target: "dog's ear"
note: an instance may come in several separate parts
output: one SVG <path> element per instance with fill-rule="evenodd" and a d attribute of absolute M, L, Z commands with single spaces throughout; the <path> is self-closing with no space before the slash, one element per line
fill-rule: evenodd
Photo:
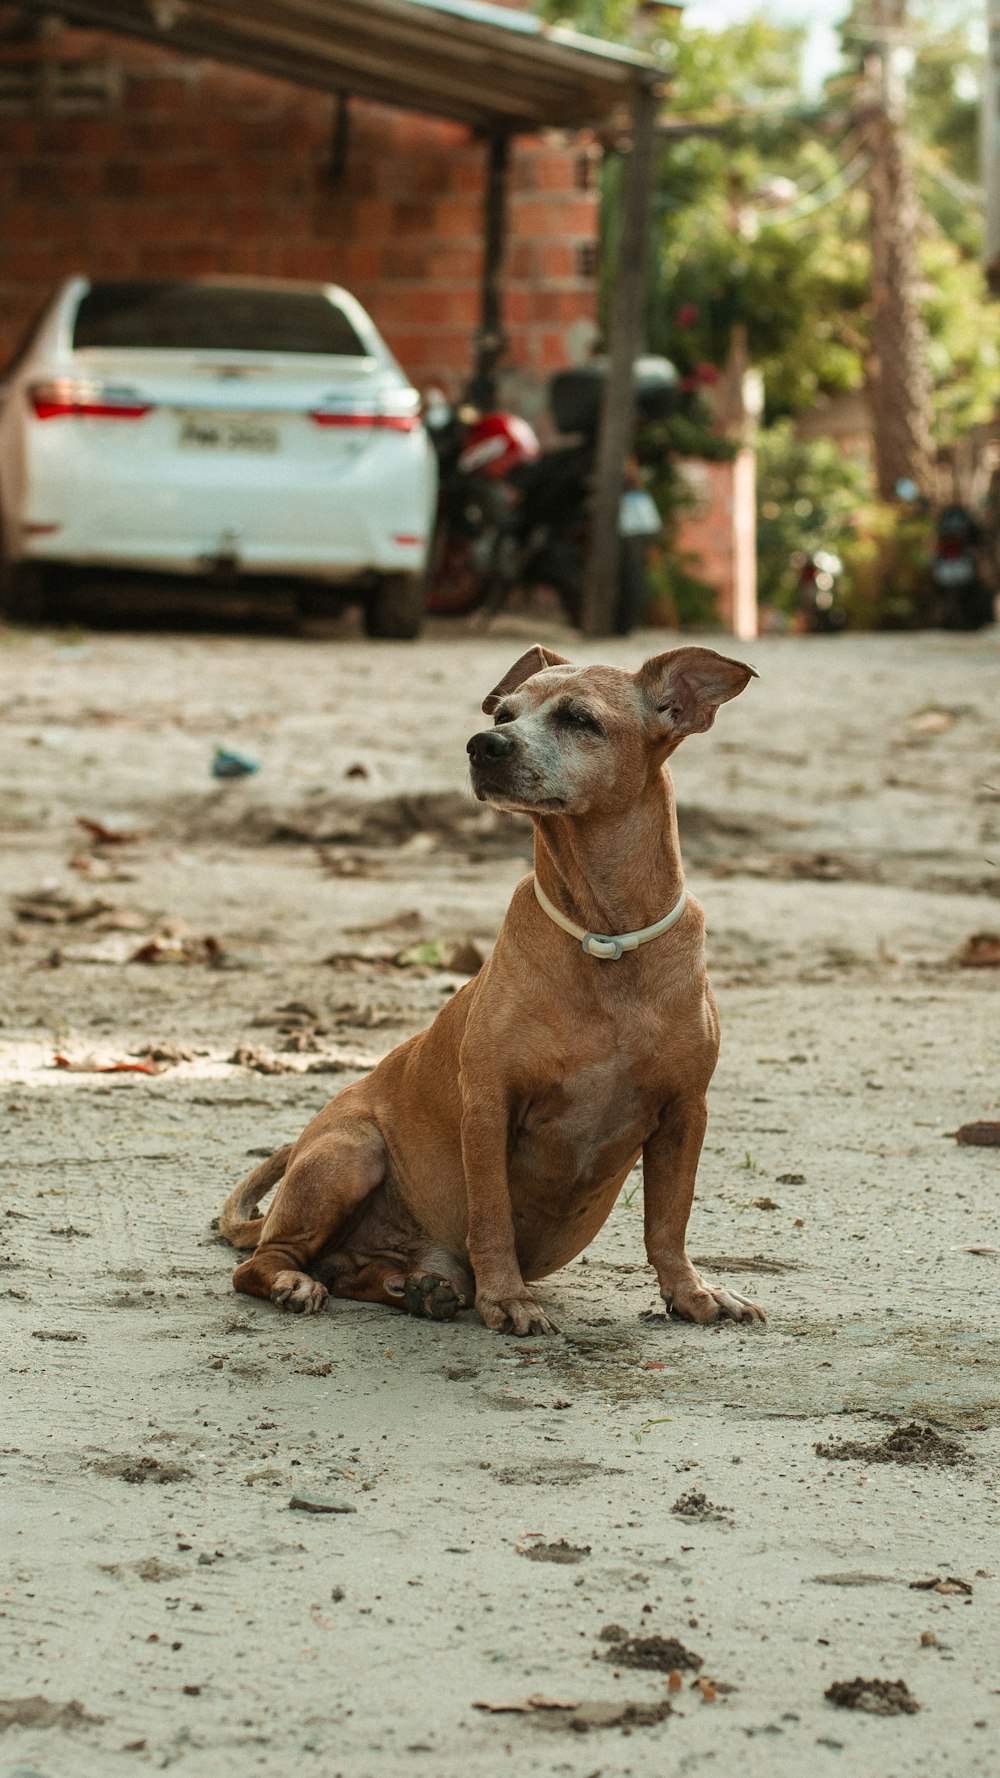
<path fill-rule="evenodd" d="M 527 680 L 545 668 L 562 665 L 571 665 L 568 661 L 550 649 L 541 645 L 535 645 L 519 658 L 483 702 L 482 709 L 485 714 L 492 714 L 505 696 L 516 689 Z"/>
<path fill-rule="evenodd" d="M 690 646 L 653 657 L 645 663 L 636 676 L 641 691 L 645 696 L 658 738 L 678 737 L 708 730 L 712 725 L 718 707 L 741 693 L 756 674 L 755 669 L 706 648 Z"/>

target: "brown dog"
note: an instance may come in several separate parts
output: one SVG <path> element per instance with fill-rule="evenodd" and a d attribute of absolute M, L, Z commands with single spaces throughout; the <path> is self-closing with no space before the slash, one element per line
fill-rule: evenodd
<path fill-rule="evenodd" d="M 233 1274 L 235 1288 L 307 1313 L 321 1309 L 329 1292 L 445 1320 L 473 1301 L 487 1327 L 522 1335 L 554 1331 L 527 1284 L 568 1264 L 602 1227 L 632 1166 L 643 1157 L 646 1250 L 668 1309 L 697 1322 L 764 1320 L 763 1311 L 743 1297 L 702 1280 L 685 1252 L 685 1234 L 707 1118 L 706 1093 L 718 1056 L 719 1023 L 705 968 L 703 911 L 684 891 L 671 778 L 664 762 L 686 735 L 709 729 L 719 706 L 744 690 L 755 671 L 705 648 L 687 647 L 652 658 L 635 674 L 604 665 L 578 669 L 544 647 L 524 654 L 482 705 L 496 724 L 468 742 L 474 794 L 501 809 L 530 812 L 535 824 L 535 872 L 518 885 L 489 962 L 444 1007 L 430 1027 L 393 1050 L 367 1078 L 345 1088 L 312 1120 L 296 1143 L 278 1152 L 233 1189 L 219 1224 L 233 1246 L 256 1250 Z M 258 1213 L 260 1198 L 282 1181 L 267 1215 Z"/>

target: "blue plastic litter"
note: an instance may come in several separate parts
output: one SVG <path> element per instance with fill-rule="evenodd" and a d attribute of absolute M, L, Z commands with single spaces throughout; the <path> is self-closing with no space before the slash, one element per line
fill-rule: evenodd
<path fill-rule="evenodd" d="M 233 779 L 255 774 L 260 770 L 260 762 L 250 756 L 218 746 L 215 751 L 211 767 L 212 775 L 218 779 Z"/>

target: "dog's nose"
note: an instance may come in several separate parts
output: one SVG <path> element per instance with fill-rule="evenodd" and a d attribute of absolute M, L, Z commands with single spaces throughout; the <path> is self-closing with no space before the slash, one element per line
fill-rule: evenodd
<path fill-rule="evenodd" d="M 481 732 L 471 737 L 467 744 L 467 752 L 473 764 L 479 766 L 498 763 L 512 751 L 515 744 L 514 739 L 500 730 L 493 729 Z"/>

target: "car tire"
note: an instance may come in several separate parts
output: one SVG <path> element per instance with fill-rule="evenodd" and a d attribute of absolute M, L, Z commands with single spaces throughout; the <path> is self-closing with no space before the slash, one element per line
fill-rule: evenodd
<path fill-rule="evenodd" d="M 377 639 L 415 639 L 421 632 L 425 610 L 425 576 L 421 574 L 401 574 L 383 576 L 372 592 L 368 594 L 364 606 L 364 629 L 369 637 Z"/>
<path fill-rule="evenodd" d="M 5 618 L 19 624 L 30 625 L 44 624 L 52 615 L 52 583 L 50 573 L 40 564 L 28 562 L 11 563 L 0 556 L 0 610 Z"/>

